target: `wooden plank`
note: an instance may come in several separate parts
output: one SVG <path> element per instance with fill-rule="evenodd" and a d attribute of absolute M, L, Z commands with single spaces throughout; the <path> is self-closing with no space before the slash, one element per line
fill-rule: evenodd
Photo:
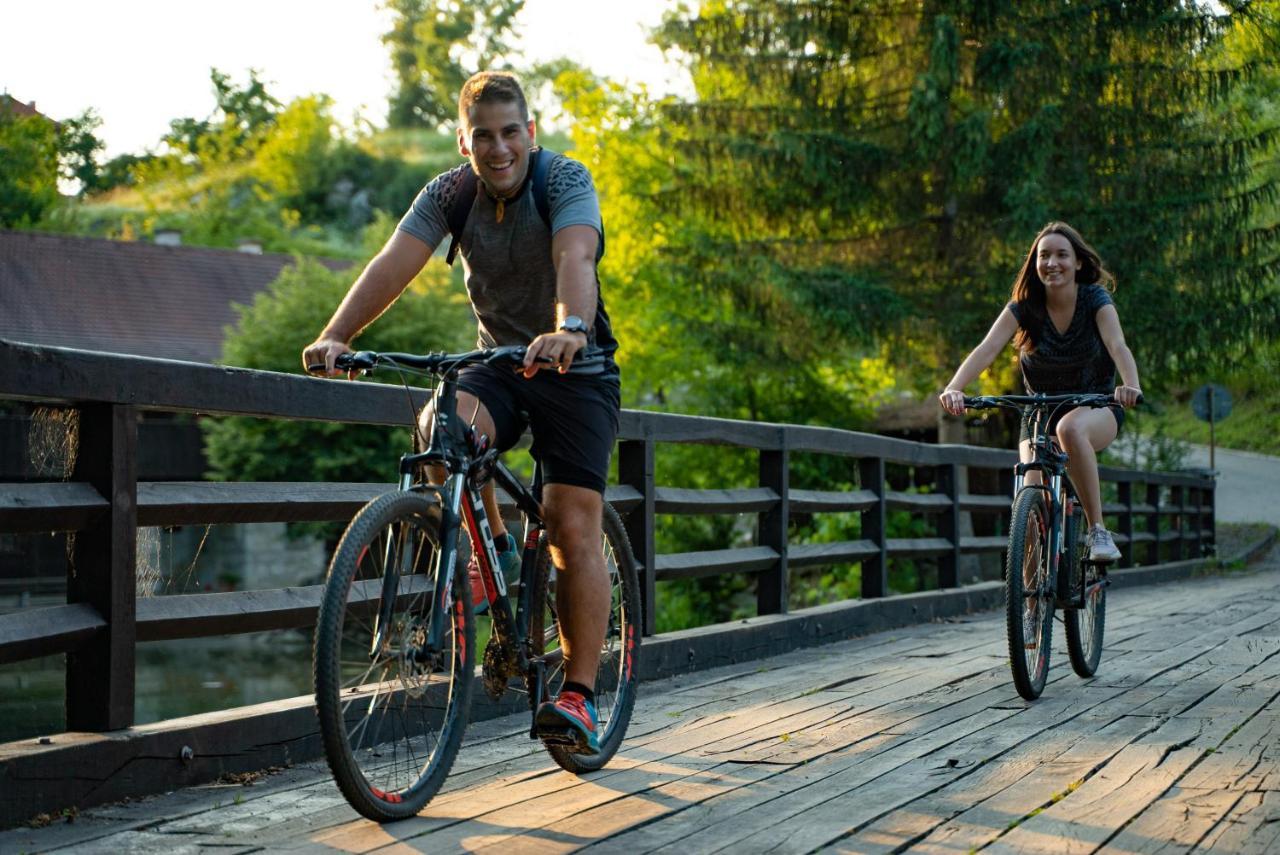
<path fill-rule="evenodd" d="M 398 489 L 393 483 L 261 482 L 142 482 L 138 484 L 139 525 L 147 526 L 348 520 L 369 501 L 384 493 Z"/>
<path fill-rule="evenodd" d="M 889 508 L 905 510 L 921 513 L 941 513 L 948 510 L 952 507 L 952 501 L 948 496 L 938 493 L 910 493 L 898 491 L 887 491 L 885 495 L 886 504 Z"/>
<path fill-rule="evenodd" d="M 0 615 L 0 664 L 4 664 L 76 650 L 107 627 L 106 621 L 92 605 L 85 603 L 34 608 Z"/>
<path fill-rule="evenodd" d="M 981 512 L 1008 512 L 1011 506 L 1011 498 L 1003 495 L 962 494 L 958 499 L 960 511 Z"/>
<path fill-rule="evenodd" d="M 758 449 L 776 449 L 781 447 L 784 426 L 750 421 L 639 411 L 625 410 L 621 412 L 618 438 L 622 440 L 635 440 L 646 439 L 656 442 L 676 442 L 698 444 L 733 445 Z"/>
<path fill-rule="evenodd" d="M 867 540 L 828 543 L 792 544 L 789 548 L 789 563 L 796 567 L 855 562 L 874 558 L 880 555 L 879 545 Z"/>
<path fill-rule="evenodd" d="M 137 635 L 139 641 L 149 641 L 226 635 L 314 626 L 324 588 L 323 584 L 279 589 L 165 596 L 140 599 L 137 603 Z M 379 580 L 355 582 L 347 601 L 354 605 L 376 603 L 381 595 Z M 416 575 L 400 581 L 400 597 L 402 602 L 425 595 L 432 588 L 424 576 Z"/>
<path fill-rule="evenodd" d="M 75 402 L 95 402 L 134 405 L 139 409 L 217 414 L 232 414 L 394 425 L 412 424 L 416 410 L 426 403 L 427 392 L 413 389 L 414 406 L 412 411 L 401 387 L 369 382 L 337 382 L 295 375 L 133 356 L 24 344 L 0 339 L 0 360 L 9 368 L 0 379 L 0 397 Z"/>
<path fill-rule="evenodd" d="M 997 536 L 965 536 L 960 538 L 961 550 L 966 553 L 983 553 L 1002 552 L 1007 548 L 1008 542 L 1007 537 Z"/>
<path fill-rule="evenodd" d="M 897 557 L 919 557 L 942 554 L 951 550 L 952 544 L 944 538 L 936 537 L 934 538 L 891 538 L 887 540 L 887 549 L 890 556 Z"/>
<path fill-rule="evenodd" d="M 760 513 L 777 507 L 781 501 L 778 491 L 764 487 L 736 489 L 707 489 L 703 490 L 656 487 L 655 514 L 717 514 Z"/>
<path fill-rule="evenodd" d="M 79 530 L 90 526 L 109 511 L 109 503 L 91 484 L 80 482 L 55 482 L 51 483 L 0 483 L 0 530 L 7 533 L 67 531 Z"/>
<path fill-rule="evenodd" d="M 778 553 L 773 549 L 762 546 L 656 555 L 656 579 L 663 580 L 685 578 L 693 578 L 730 572 L 743 573 L 755 573 L 774 565 L 778 559 Z"/>
<path fill-rule="evenodd" d="M 841 491 L 827 491 L 792 489 L 789 493 L 790 508 L 793 513 L 809 513 L 863 511 L 876 505 L 878 501 L 876 494 L 869 490 Z"/>

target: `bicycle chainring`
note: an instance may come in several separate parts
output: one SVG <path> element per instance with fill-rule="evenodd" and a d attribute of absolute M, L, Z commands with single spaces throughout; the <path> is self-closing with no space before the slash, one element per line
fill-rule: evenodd
<path fill-rule="evenodd" d="M 487 695 L 493 700 L 499 700 L 506 690 L 511 677 L 516 676 L 518 672 L 516 658 L 499 640 L 495 633 L 490 638 L 485 650 L 482 662 L 482 681 Z"/>

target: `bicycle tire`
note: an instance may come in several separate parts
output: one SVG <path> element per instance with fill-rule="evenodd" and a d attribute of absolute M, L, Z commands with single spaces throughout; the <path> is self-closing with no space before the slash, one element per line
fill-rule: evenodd
<path fill-rule="evenodd" d="M 560 767 L 577 775 L 603 768 L 616 753 L 624 737 L 634 707 L 642 633 L 638 575 L 635 560 L 621 519 L 611 505 L 604 503 L 602 524 L 602 542 L 611 589 L 610 618 L 594 689 L 600 728 L 599 734 L 600 752 L 593 755 L 576 754 L 561 745 L 545 744 L 549 754 Z M 552 564 L 544 535 L 539 547 L 536 575 L 531 593 L 528 628 L 532 654 L 541 655 L 559 646 L 559 630 L 555 615 L 556 602 Z M 543 697 L 550 698 L 563 680 L 562 662 L 557 660 L 548 671 Z"/>
<path fill-rule="evenodd" d="M 356 514 L 336 548 L 326 579 L 315 635 L 314 674 L 318 718 L 326 759 L 341 792 L 361 815 L 381 823 L 414 816 L 438 792 L 456 757 L 466 727 L 473 685 L 475 624 L 469 596 L 453 597 L 443 650 L 433 662 L 420 662 L 413 654 L 422 638 L 432 599 L 431 580 L 443 533 L 438 499 L 423 494 L 397 491 L 375 498 Z M 383 569 L 393 560 L 409 571 L 401 579 L 389 625 L 391 629 L 377 656 L 370 655 L 382 600 Z M 465 568 L 455 560 L 453 591 L 468 591 Z"/>
<path fill-rule="evenodd" d="M 1048 540 L 1049 524 L 1044 495 L 1039 488 L 1025 488 L 1015 498 L 1011 517 L 1006 572 L 1006 620 L 1011 672 L 1016 689 L 1024 699 L 1033 700 L 1039 697 L 1045 684 L 1049 667 L 1053 609 L 1052 586 L 1048 578 L 1050 557 Z M 1028 647 L 1024 631 L 1024 609 L 1027 602 L 1034 602 L 1035 617 L 1032 623 L 1039 631 L 1033 647 Z M 1024 579 L 1031 577 L 1041 595 L 1028 597 Z M 1028 564 L 1032 564 L 1030 573 L 1026 573 Z"/>
<path fill-rule="evenodd" d="M 1088 594 L 1083 608 L 1064 609 L 1064 626 L 1067 649 L 1072 668 L 1079 677 L 1086 678 L 1094 676 L 1100 663 L 1105 625 L 1106 586 L 1101 584 L 1092 594 Z M 1077 513 L 1068 517 L 1067 532 L 1067 543 L 1073 554 L 1073 571 L 1083 575 L 1083 591 L 1088 593 L 1090 586 L 1100 581 L 1102 571 L 1098 565 L 1087 561 L 1088 548 L 1081 522 L 1084 515 Z"/>

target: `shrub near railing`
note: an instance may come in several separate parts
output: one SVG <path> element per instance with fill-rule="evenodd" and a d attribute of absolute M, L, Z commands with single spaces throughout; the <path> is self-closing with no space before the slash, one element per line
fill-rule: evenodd
<path fill-rule="evenodd" d="M 80 449 L 70 481 L 63 483 L 7 483 L 0 486 L 0 532 L 77 531 L 65 604 L 0 616 L 0 663 L 67 653 L 67 727 L 71 730 L 114 730 L 134 723 L 134 650 L 137 642 L 310 626 L 319 601 L 319 586 L 218 594 L 185 594 L 138 600 L 134 592 L 138 526 L 343 520 L 386 484 L 151 482 L 137 480 L 137 428 L 139 411 L 190 412 L 401 425 L 408 421 L 404 390 L 371 384 L 339 384 L 295 376 L 1 342 L 0 398 L 74 405 L 80 412 Z M 651 635 L 656 624 L 656 582 L 733 573 L 754 576 L 757 613 L 787 612 L 792 569 L 857 563 L 862 598 L 888 596 L 890 560 L 929 558 L 936 562 L 938 587 L 956 587 L 961 556 L 1002 551 L 1004 537 L 961 535 L 961 515 L 1006 513 L 1012 452 L 961 446 L 935 446 L 833 429 L 623 411 L 617 459 L 619 482 L 606 495 L 622 514 L 642 572 L 644 627 Z M 1108 505 L 1128 561 L 1199 555 L 1213 539 L 1213 480 L 1205 476 L 1104 469 L 1101 477 L 1118 484 L 1119 501 Z M 757 485 L 727 489 L 687 489 L 659 485 L 655 476 L 656 449 L 671 442 L 736 446 L 756 455 Z M 752 514 L 757 519 L 751 545 L 677 553 L 657 553 L 656 520 L 659 515 Z M 825 455 L 848 460 L 858 473 L 856 485 L 832 489 L 792 489 L 791 455 Z M 858 536 L 830 543 L 791 543 L 789 531 L 792 514 L 858 513 Z M 1002 470 L 1004 489 L 1000 495 L 973 494 L 961 489 L 963 468 Z M 887 464 L 932 474 L 927 493 L 894 488 L 885 476 Z M 887 520 L 895 510 L 932 521 L 927 534 L 894 537 Z M 1177 520 L 1172 530 L 1161 528 L 1165 518 Z"/>

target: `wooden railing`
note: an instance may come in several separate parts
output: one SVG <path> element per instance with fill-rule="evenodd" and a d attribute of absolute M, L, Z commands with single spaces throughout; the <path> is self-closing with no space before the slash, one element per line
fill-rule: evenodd
<path fill-rule="evenodd" d="M 139 411 L 189 412 L 398 425 L 409 422 L 404 390 L 380 385 L 326 382 L 298 376 L 0 342 L 0 399 L 51 402 L 79 408 L 80 444 L 73 476 L 63 483 L 0 483 L 0 533 L 77 531 L 67 574 L 67 603 L 0 615 L 0 664 L 67 653 L 67 729 L 78 732 L 126 728 L 134 722 L 134 651 L 138 642 L 303 627 L 314 624 L 321 586 L 136 598 L 137 527 L 197 524 L 344 520 L 389 484 L 152 482 L 137 480 Z M 782 613 L 788 609 L 790 570 L 809 566 L 859 562 L 863 598 L 890 596 L 889 562 L 902 558 L 936 560 L 938 587 L 957 587 L 962 556 L 1003 551 L 1004 536 L 963 536 L 962 514 L 1008 514 L 1012 452 L 964 446 L 929 445 L 834 429 L 623 411 L 619 437 L 618 482 L 606 494 L 622 515 L 642 572 L 644 627 L 654 632 L 658 581 L 728 573 L 754 573 L 760 614 Z M 1213 544 L 1213 478 L 1207 475 L 1139 472 L 1102 467 L 1102 481 L 1116 484 L 1118 500 L 1105 506 L 1128 564 L 1201 556 Z M 733 445 L 758 455 L 758 486 L 748 488 L 697 490 L 661 486 L 655 479 L 656 449 L 669 442 Z M 700 552 L 657 554 L 657 517 L 666 514 L 756 514 L 755 545 Z M 832 455 L 857 460 L 857 490 L 792 489 L 792 454 Z M 790 543 L 788 524 L 794 514 L 858 512 L 860 539 L 834 543 Z M 928 537 L 891 538 L 886 515 L 897 508 L 935 521 Z M 928 475 L 932 493 L 891 489 L 885 467 L 912 467 Z M 997 469 L 999 490 L 985 495 L 962 490 L 966 474 Z"/>

